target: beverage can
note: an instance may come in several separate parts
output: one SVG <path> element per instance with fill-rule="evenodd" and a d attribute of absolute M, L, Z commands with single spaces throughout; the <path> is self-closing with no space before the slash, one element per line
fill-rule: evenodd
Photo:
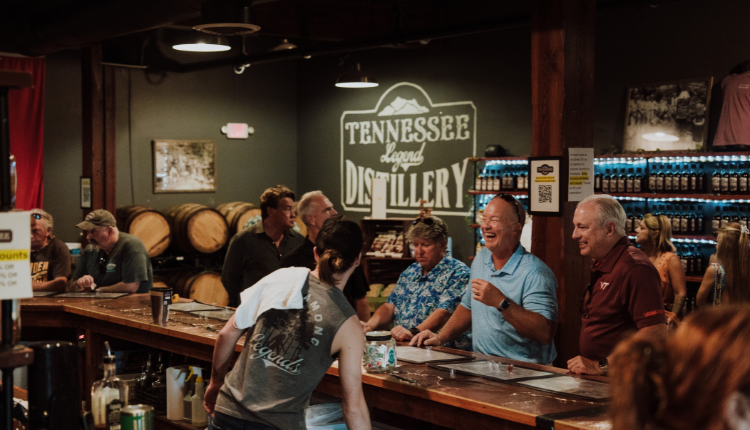
<path fill-rule="evenodd" d="M 154 430 L 154 410 L 152 406 L 140 404 L 123 407 L 120 413 L 121 423 L 121 430 Z"/>

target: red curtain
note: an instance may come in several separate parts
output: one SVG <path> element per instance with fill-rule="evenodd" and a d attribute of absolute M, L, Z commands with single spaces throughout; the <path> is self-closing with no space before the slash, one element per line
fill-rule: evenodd
<path fill-rule="evenodd" d="M 16 208 L 27 210 L 43 206 L 43 139 L 44 103 L 45 60 L 41 58 L 28 58 L 6 57 L 0 56 L 0 69 L 31 72 L 34 87 L 21 89 L 11 90 L 8 97 L 9 107 L 10 153 L 15 156 L 17 171 L 17 187 Z"/>

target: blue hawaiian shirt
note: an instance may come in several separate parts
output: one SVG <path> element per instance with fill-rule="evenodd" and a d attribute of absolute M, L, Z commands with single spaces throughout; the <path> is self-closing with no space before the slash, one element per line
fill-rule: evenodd
<path fill-rule="evenodd" d="M 444 309 L 452 314 L 460 303 L 470 278 L 470 269 L 464 263 L 449 256 L 445 256 L 427 275 L 422 275 L 422 266 L 418 263 L 412 263 L 400 276 L 396 287 L 388 297 L 387 302 L 395 305 L 394 326 L 401 326 L 407 329 L 418 326 L 438 309 Z M 472 352 L 471 334 L 470 330 L 443 346 Z"/>

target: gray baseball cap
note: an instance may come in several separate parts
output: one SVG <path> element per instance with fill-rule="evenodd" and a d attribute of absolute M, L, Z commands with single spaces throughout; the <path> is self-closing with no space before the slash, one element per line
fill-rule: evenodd
<path fill-rule="evenodd" d="M 116 221 L 113 215 L 108 211 L 103 209 L 99 209 L 91 212 L 86 216 L 84 221 L 76 225 L 81 229 L 86 231 L 91 230 L 98 226 L 109 226 L 116 227 Z"/>

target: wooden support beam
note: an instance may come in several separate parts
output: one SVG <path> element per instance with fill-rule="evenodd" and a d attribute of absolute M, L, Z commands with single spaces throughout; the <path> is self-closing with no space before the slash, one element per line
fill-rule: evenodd
<path fill-rule="evenodd" d="M 92 209 L 106 209 L 114 214 L 116 209 L 116 163 L 115 124 L 115 72 L 113 68 L 101 65 L 102 53 L 101 44 L 86 48 L 82 48 L 81 65 L 82 76 L 83 168 L 82 176 L 91 177 Z M 84 216 L 91 210 L 84 210 Z"/>
<path fill-rule="evenodd" d="M 559 321 L 555 341 L 558 353 L 557 366 L 564 367 L 567 360 L 578 355 L 580 328 L 579 298 L 588 283 L 590 262 L 580 256 L 577 245 L 572 239 L 572 220 L 577 202 L 567 202 L 568 147 L 593 147 L 594 38 L 595 0 L 535 0 L 532 21 L 532 58 L 533 156 L 562 156 L 561 183 L 561 197 L 564 203 L 562 216 L 535 216 L 532 237 L 532 252 L 546 263 L 554 272 L 558 282 Z"/>

